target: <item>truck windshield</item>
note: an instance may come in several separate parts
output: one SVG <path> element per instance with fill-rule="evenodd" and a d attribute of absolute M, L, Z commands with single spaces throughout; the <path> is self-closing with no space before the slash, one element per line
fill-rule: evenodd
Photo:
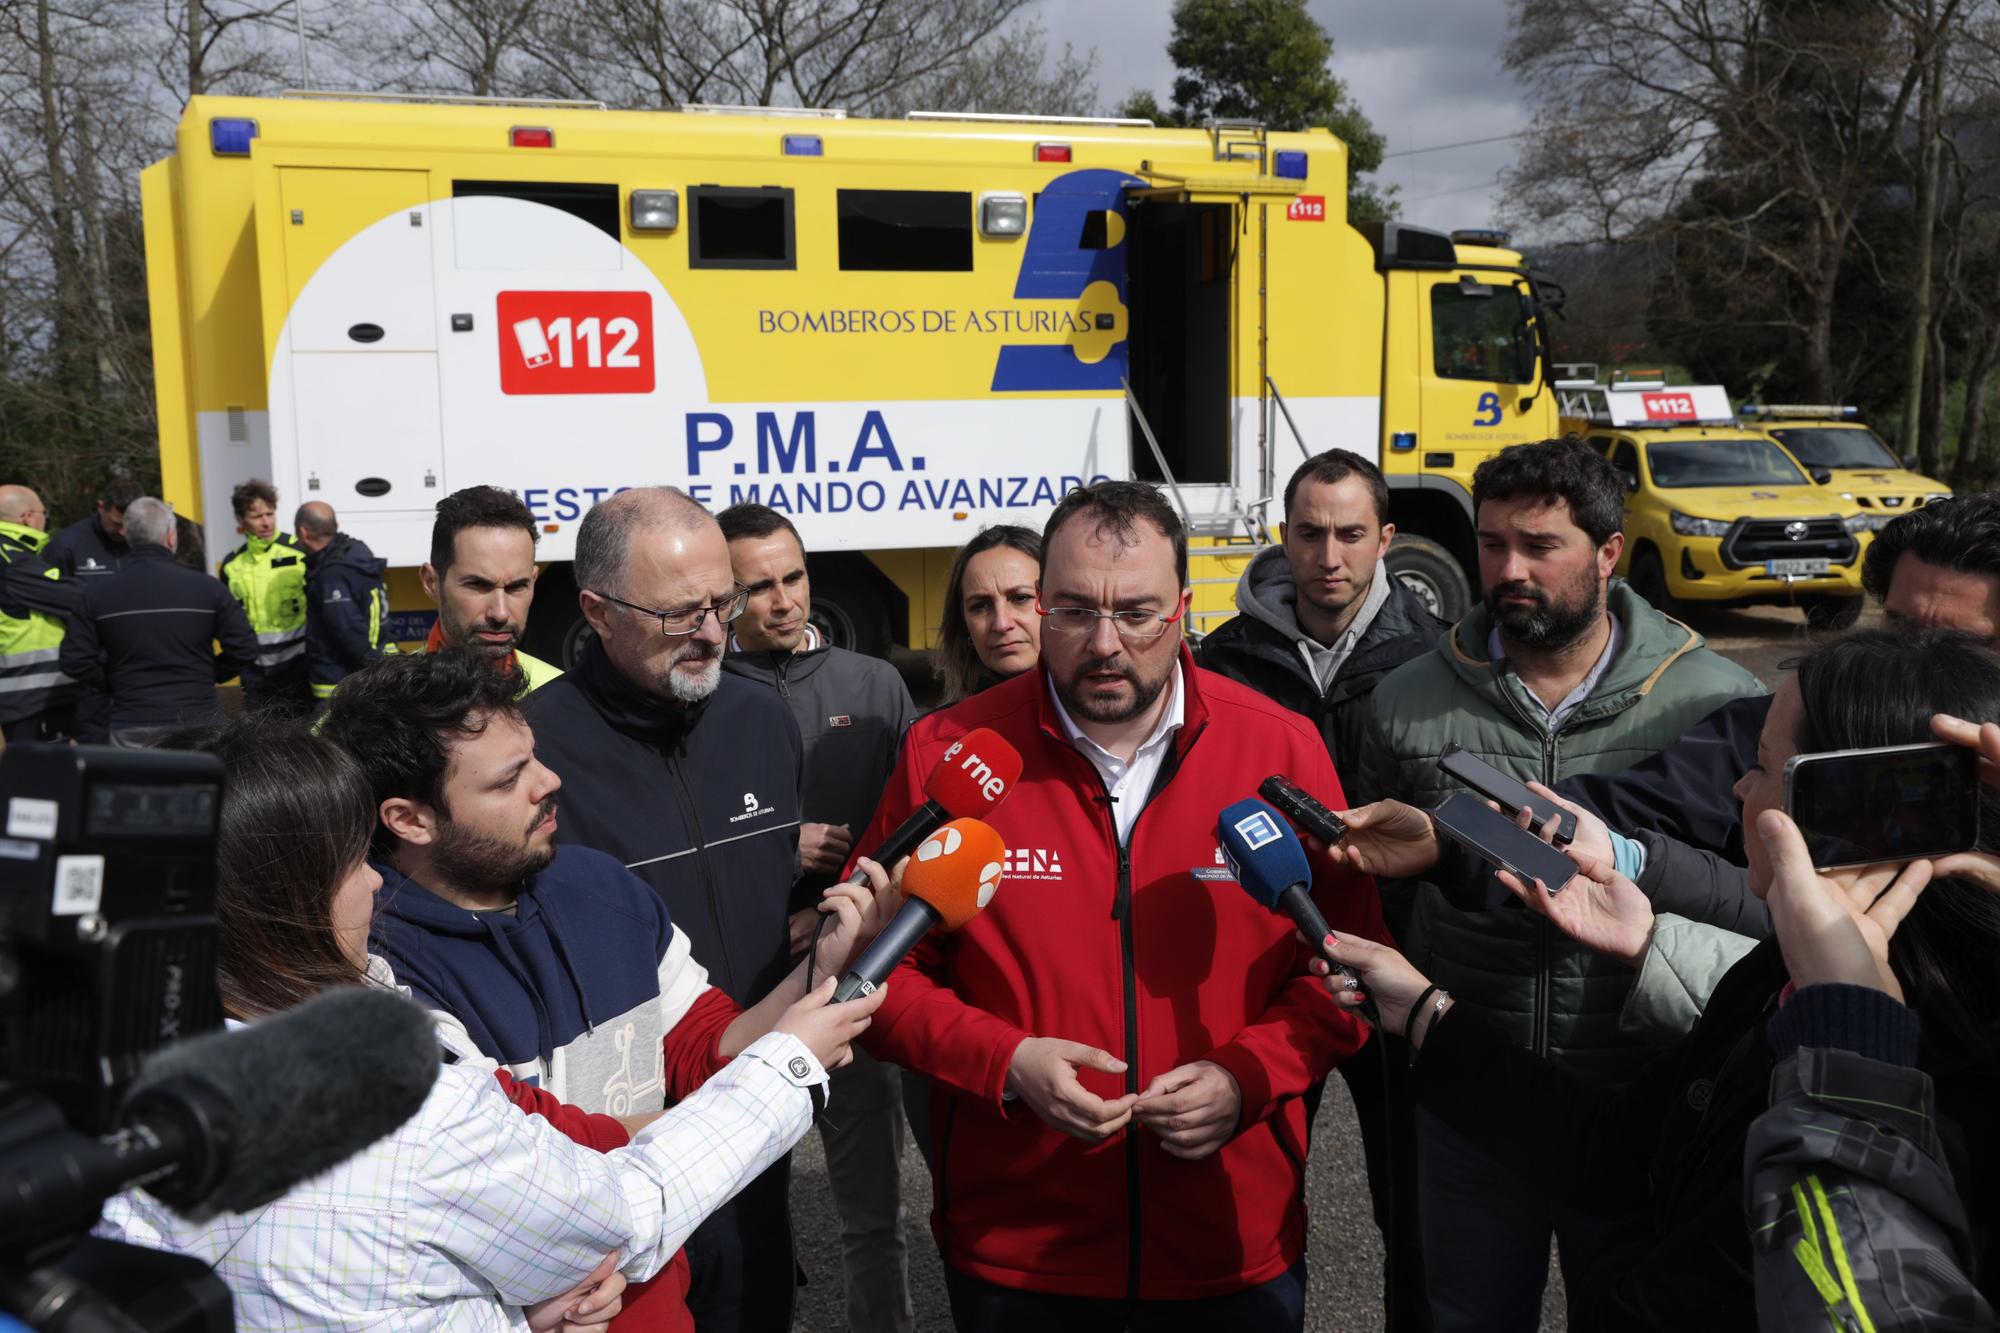
<path fill-rule="evenodd" d="M 1873 431 L 1866 428 L 1782 427 L 1769 431 L 1805 466 L 1831 469 L 1852 468 L 1900 470 L 1901 463 Z"/>
<path fill-rule="evenodd" d="M 1530 336 L 1525 305 L 1518 287 L 1494 286 L 1488 295 L 1470 295 L 1452 282 L 1440 282 L 1430 290 L 1435 373 L 1441 378 L 1512 384 L 1529 383 L 1534 373 L 1527 349 Z"/>
<path fill-rule="evenodd" d="M 1807 485 L 1808 477 L 1775 445 L 1767 440 L 1745 438 L 1741 439 L 1708 439 L 1650 443 L 1647 450 L 1653 481 L 1656 487 L 1669 489 L 1724 486 Z"/>

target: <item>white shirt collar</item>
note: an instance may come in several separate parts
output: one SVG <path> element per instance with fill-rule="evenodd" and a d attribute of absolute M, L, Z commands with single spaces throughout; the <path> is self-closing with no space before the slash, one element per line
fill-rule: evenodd
<path fill-rule="evenodd" d="M 1138 748 L 1134 756 L 1147 753 L 1158 748 L 1162 741 L 1185 723 L 1185 703 L 1181 679 L 1182 673 L 1181 664 L 1177 660 L 1169 684 L 1169 702 L 1159 722 L 1148 737 Z M 1122 764 L 1121 760 L 1081 731 L 1068 712 L 1054 686 L 1053 677 L 1048 676 L 1047 687 L 1059 721 L 1066 735 L 1073 743 Z"/>

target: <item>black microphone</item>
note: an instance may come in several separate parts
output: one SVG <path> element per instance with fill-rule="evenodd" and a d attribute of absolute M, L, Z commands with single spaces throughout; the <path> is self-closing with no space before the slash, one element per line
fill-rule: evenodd
<path fill-rule="evenodd" d="M 248 1212 L 354 1155 L 399 1128 L 418 1111 L 435 1081 L 441 1058 L 432 1017 L 396 992 L 357 986 L 336 988 L 286 1012 L 231 1032 L 215 1032 L 169 1047 L 150 1057 L 121 1106 L 117 1131 L 100 1139 L 67 1130 L 16 1139 L 0 1160 L 0 1251 L 47 1234 L 54 1215 L 81 1216 L 87 1229 L 104 1199 L 136 1184 L 189 1220 L 203 1223 L 218 1214 Z"/>
<path fill-rule="evenodd" d="M 946 824 L 918 846 L 901 884 L 907 898 L 898 912 L 858 958 L 836 988 L 832 1002 L 839 1003 L 872 993 L 931 929 L 957 930 L 989 904 L 999 885 L 1006 857 L 1004 843 L 997 832 L 981 820 L 964 818 Z"/>
<path fill-rule="evenodd" d="M 924 782 L 927 799 L 869 857 L 889 871 L 899 861 L 913 852 L 930 834 L 954 818 L 976 818 L 989 814 L 1004 798 L 1021 773 L 1023 762 L 1016 748 L 988 728 L 975 728 L 949 746 Z M 866 883 L 865 873 L 856 869 L 847 881 L 857 885 Z"/>

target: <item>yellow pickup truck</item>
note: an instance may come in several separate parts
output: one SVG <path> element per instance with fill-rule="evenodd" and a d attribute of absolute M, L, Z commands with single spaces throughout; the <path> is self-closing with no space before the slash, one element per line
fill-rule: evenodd
<path fill-rule="evenodd" d="M 1585 408 L 1564 421 L 1610 460 L 1627 484 L 1626 545 L 1619 567 L 1639 592 L 1664 610 L 1692 603 L 1706 606 L 1797 605 L 1814 629 L 1842 628 L 1855 622 L 1863 605 L 1859 558 L 1869 518 L 1809 472 L 1762 430 L 1738 424 L 1722 386 L 1667 387 L 1657 382 L 1570 387 L 1571 404 Z"/>
<path fill-rule="evenodd" d="M 1904 512 L 1953 494 L 1945 484 L 1909 469 L 1863 421 L 1852 406 L 1773 405 L 1743 408 L 1743 416 L 1779 442 L 1800 465 L 1817 478 L 1824 474 L 1825 483 L 1867 519 L 1860 533 L 1864 554 L 1874 532 Z"/>

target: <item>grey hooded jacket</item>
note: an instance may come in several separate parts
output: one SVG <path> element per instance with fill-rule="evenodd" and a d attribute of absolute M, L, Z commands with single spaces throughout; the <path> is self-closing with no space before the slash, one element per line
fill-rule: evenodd
<path fill-rule="evenodd" d="M 1387 673 L 1438 645 L 1447 625 L 1430 613 L 1407 586 L 1377 565 L 1381 602 L 1345 657 L 1322 684 L 1316 657 L 1327 650 L 1311 643 L 1297 623 L 1292 572 L 1282 548 L 1271 547 L 1254 558 L 1239 580 L 1235 598 L 1240 614 L 1204 637 L 1196 651 L 1199 664 L 1248 686 L 1314 722 L 1326 742 L 1349 806 L 1364 804 L 1386 793 L 1368 791 L 1361 782 L 1359 757 L 1369 696 Z"/>
<path fill-rule="evenodd" d="M 900 674 L 886 661 L 835 647 L 817 647 L 805 652 L 732 652 L 724 658 L 724 670 L 776 690 L 797 720 L 804 746 L 801 820 L 846 825 L 857 839 L 869 825 L 916 710 Z M 794 886 L 789 910 L 798 911 L 817 903 L 824 888 L 838 876 L 802 875 Z"/>

